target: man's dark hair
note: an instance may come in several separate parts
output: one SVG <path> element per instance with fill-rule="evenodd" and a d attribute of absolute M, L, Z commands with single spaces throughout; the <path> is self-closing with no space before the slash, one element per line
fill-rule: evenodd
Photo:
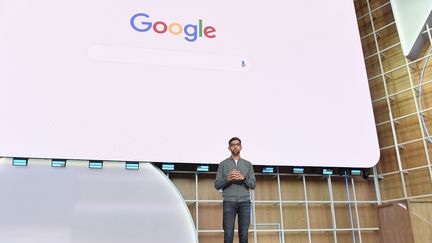
<path fill-rule="evenodd" d="M 229 141 L 229 143 L 227 144 L 231 145 L 231 142 L 235 141 L 239 141 L 239 142 L 241 146 L 241 139 L 237 137 L 232 137 Z"/>

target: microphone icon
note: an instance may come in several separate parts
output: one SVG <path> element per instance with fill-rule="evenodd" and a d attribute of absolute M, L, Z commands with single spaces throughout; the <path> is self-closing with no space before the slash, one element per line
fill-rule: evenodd
<path fill-rule="evenodd" d="M 243 59 L 242 62 L 241 66 L 244 68 L 246 67 L 245 61 Z"/>

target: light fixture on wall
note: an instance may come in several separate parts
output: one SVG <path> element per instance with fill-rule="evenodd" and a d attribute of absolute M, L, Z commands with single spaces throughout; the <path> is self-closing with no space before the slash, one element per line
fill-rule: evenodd
<path fill-rule="evenodd" d="M 303 174 L 304 172 L 304 168 L 298 167 L 294 167 L 293 169 L 293 173 L 296 174 Z"/>
<path fill-rule="evenodd" d="M 322 170 L 322 174 L 325 175 L 333 175 L 333 170 L 332 169 L 324 168 Z"/>
<path fill-rule="evenodd" d="M 102 169 L 103 167 L 103 161 L 99 161 L 93 160 L 95 161 L 89 161 L 89 168 L 92 169 Z"/>
<path fill-rule="evenodd" d="M 270 167 L 266 166 L 268 167 L 263 167 L 262 169 L 262 173 L 274 173 L 274 167 Z"/>
<path fill-rule="evenodd" d="M 162 170 L 165 171 L 174 171 L 175 169 L 175 165 L 173 164 L 162 164 Z"/>
<path fill-rule="evenodd" d="M 201 172 L 208 172 L 209 170 L 209 165 L 198 165 L 196 171 Z"/>
<path fill-rule="evenodd" d="M 362 173 L 363 172 L 359 169 L 351 169 L 351 175 L 354 176 L 360 176 Z"/>
<path fill-rule="evenodd" d="M 52 159 L 51 163 L 51 167 L 65 167 L 66 165 L 66 160 L 60 159 Z"/>
<path fill-rule="evenodd" d="M 125 165 L 125 169 L 130 170 L 139 170 L 139 162 L 126 162 Z"/>
<path fill-rule="evenodd" d="M 13 158 L 12 161 L 12 165 L 15 166 L 27 166 L 28 164 L 28 159 L 26 158 Z"/>

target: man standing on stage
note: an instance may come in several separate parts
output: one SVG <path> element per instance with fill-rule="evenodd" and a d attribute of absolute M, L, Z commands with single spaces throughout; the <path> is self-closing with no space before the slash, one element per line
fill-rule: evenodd
<path fill-rule="evenodd" d="M 229 149 L 231 153 L 231 156 L 220 163 L 218 169 L 215 184 L 215 188 L 218 190 L 223 190 L 223 217 L 224 243 L 233 243 L 235 219 L 238 213 L 238 227 L 239 243 L 248 243 L 248 230 L 250 222 L 250 210 L 251 206 L 249 190 L 255 189 L 256 181 L 252 164 L 248 161 L 240 157 L 240 152 L 242 147 L 240 138 L 234 137 L 229 140 Z"/>

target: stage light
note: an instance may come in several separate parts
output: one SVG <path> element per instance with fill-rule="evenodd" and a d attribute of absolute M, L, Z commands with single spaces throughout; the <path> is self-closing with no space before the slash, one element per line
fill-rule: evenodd
<path fill-rule="evenodd" d="M 196 170 L 200 172 L 208 172 L 209 170 L 209 165 L 198 165 Z"/>
<path fill-rule="evenodd" d="M 360 176 L 362 171 L 358 169 L 352 169 L 351 171 L 351 175 L 356 176 Z"/>
<path fill-rule="evenodd" d="M 296 174 L 303 174 L 304 172 L 304 168 L 295 167 L 294 169 L 293 167 L 293 173 Z"/>
<path fill-rule="evenodd" d="M 139 170 L 139 162 L 126 162 L 125 164 L 125 168 L 128 170 Z"/>
<path fill-rule="evenodd" d="M 13 158 L 12 163 L 13 166 L 27 166 L 28 164 L 28 159 L 24 158 Z"/>
<path fill-rule="evenodd" d="M 274 173 L 274 167 L 263 167 L 262 169 L 262 173 Z"/>
<path fill-rule="evenodd" d="M 333 170 L 331 169 L 325 169 L 325 167 L 322 171 L 322 174 L 325 175 L 332 175 L 333 174 Z"/>
<path fill-rule="evenodd" d="M 51 162 L 51 167 L 65 167 L 66 165 L 66 160 L 57 159 L 53 159 Z"/>
<path fill-rule="evenodd" d="M 103 161 L 89 161 L 89 168 L 92 169 L 102 169 L 103 167 Z"/>
<path fill-rule="evenodd" d="M 162 164 L 162 170 L 167 171 L 174 171 L 175 167 L 174 164 Z"/>

